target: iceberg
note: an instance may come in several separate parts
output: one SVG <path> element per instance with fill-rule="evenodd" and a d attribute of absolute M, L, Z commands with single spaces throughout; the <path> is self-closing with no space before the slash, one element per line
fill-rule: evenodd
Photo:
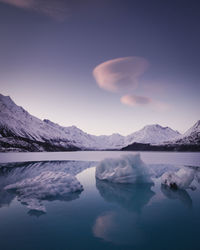
<path fill-rule="evenodd" d="M 140 159 L 140 155 L 138 154 L 132 155 L 134 154 L 127 154 L 129 155 L 124 155 L 119 158 L 115 159 L 117 158 L 111 159 L 113 158 L 104 159 L 103 161 L 99 162 L 97 166 L 96 167 L 96 178 L 100 180 L 104 180 L 115 183 L 152 183 L 151 176 L 151 174 L 146 164 Z"/>
<path fill-rule="evenodd" d="M 75 176 L 62 172 L 58 172 L 46 171 L 35 177 L 31 178 L 27 178 L 13 184 L 8 185 L 3 189 L 14 191 L 17 195 L 18 199 L 21 203 L 26 205 L 30 209 L 39 211 L 46 212 L 46 208 L 42 203 L 43 200 L 72 200 L 78 198 L 78 194 L 84 190 L 82 186 Z"/>
<path fill-rule="evenodd" d="M 182 168 L 175 172 L 169 172 L 171 171 L 164 173 L 161 177 L 161 182 L 162 184 L 167 186 L 173 189 L 185 189 L 190 188 L 190 184 L 191 184 L 194 178 L 195 174 L 193 169 L 186 168 Z"/>

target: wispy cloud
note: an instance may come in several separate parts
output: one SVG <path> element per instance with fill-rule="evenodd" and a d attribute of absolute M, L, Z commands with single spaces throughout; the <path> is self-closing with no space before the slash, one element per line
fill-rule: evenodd
<path fill-rule="evenodd" d="M 69 14 L 69 8 L 66 2 L 66 1 L 59 0 L 53 1 L 55 0 L 47 0 L 49 1 L 41 0 L 0 0 L 0 2 L 14 6 L 18 8 L 21 8 L 40 13 L 50 17 L 58 21 L 64 21 Z"/>
<path fill-rule="evenodd" d="M 105 90 L 114 92 L 119 91 L 131 90 L 136 88 L 138 84 L 138 80 L 140 76 L 144 73 L 148 66 L 148 63 L 146 59 L 139 57 L 122 57 L 124 58 L 119 58 L 111 60 L 104 62 L 99 65 L 93 70 L 93 74 L 99 87 L 105 89 Z"/>
<path fill-rule="evenodd" d="M 135 106 L 139 105 L 143 106 L 144 105 L 148 105 L 152 103 L 153 102 L 152 99 L 144 96 L 129 95 L 126 95 L 122 96 L 120 100 L 121 102 L 122 103 L 129 106 Z"/>
<path fill-rule="evenodd" d="M 157 111 L 166 111 L 170 109 L 169 105 L 161 102 L 157 101 L 145 96 L 129 95 L 123 95 L 120 100 L 122 104 L 124 104 L 131 107 L 140 106 L 148 106 L 153 109 Z"/>

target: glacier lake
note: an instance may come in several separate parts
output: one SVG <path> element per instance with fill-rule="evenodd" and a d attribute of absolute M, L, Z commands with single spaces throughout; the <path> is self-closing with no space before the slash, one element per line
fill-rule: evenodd
<path fill-rule="evenodd" d="M 105 158 L 116 158 L 121 155 L 136 154 L 137 152 L 103 151 L 80 151 L 82 152 L 28 153 L 0 153 L 0 250 L 45 250 L 110 249 L 117 249 L 124 250 L 128 249 L 191 250 L 199 249 L 200 207 L 200 153 L 154 152 L 140 152 L 141 159 L 154 171 L 153 183 L 133 184 L 121 184 L 98 180 L 95 176 L 95 170 L 97 163 Z M 192 182 L 192 188 L 173 190 L 161 184 L 161 177 L 166 171 L 185 167 L 194 171 L 194 178 Z M 69 181 L 69 187 L 73 192 L 68 193 L 62 184 Z M 69 179 L 68 174 L 73 175 Z"/>

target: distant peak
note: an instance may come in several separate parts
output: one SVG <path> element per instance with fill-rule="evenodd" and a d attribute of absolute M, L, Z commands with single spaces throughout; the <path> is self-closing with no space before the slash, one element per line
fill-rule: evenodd
<path fill-rule="evenodd" d="M 147 125 L 143 127 L 143 129 L 154 128 L 166 128 L 161 126 L 162 125 L 156 124 L 149 124 L 151 125 Z"/>

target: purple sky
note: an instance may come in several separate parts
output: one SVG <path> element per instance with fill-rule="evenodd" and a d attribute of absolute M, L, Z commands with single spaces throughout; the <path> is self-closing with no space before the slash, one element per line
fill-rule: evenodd
<path fill-rule="evenodd" d="M 0 0 L 0 92 L 5 95 L 10 95 L 15 102 L 26 109 L 32 114 L 42 119 L 46 118 L 65 126 L 75 125 L 88 133 L 97 134 L 110 134 L 116 132 L 125 135 L 133 132 L 148 124 L 157 123 L 164 126 L 169 126 L 183 132 L 200 119 L 200 69 L 200 33 L 199 29 L 200 21 L 200 6 L 198 1 L 171 0 L 167 1 L 153 0 L 61 0 Z"/>

